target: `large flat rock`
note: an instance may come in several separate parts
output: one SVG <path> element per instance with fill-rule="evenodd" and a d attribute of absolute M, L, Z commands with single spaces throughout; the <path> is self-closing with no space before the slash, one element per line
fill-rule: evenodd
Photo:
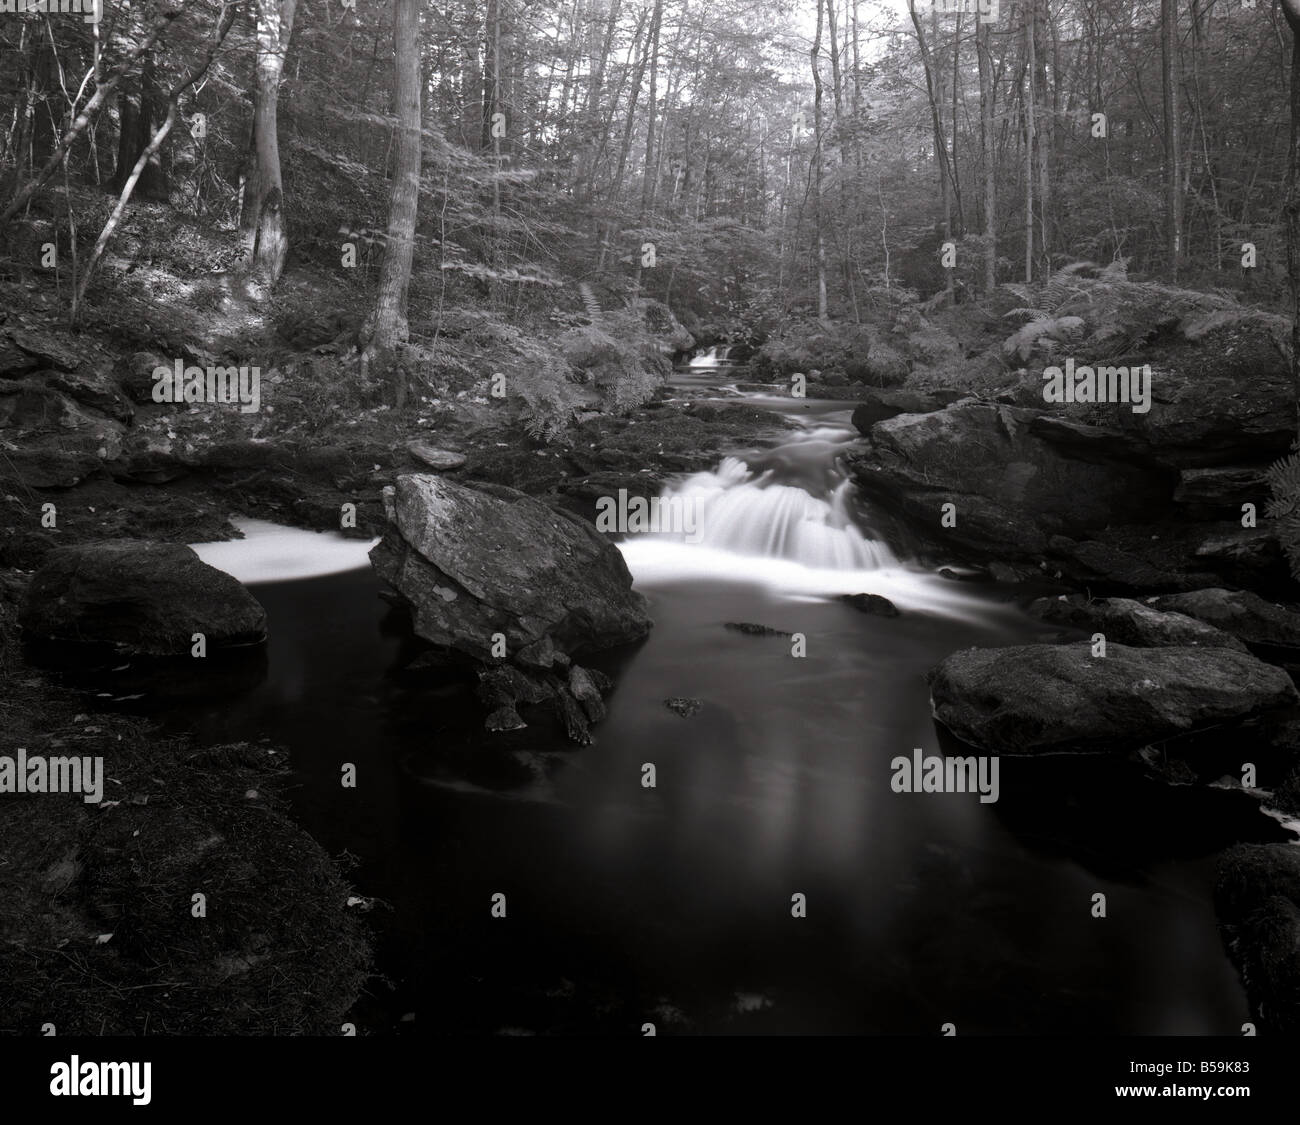
<path fill-rule="evenodd" d="M 208 650 L 259 643 L 266 638 L 266 615 L 261 605 L 238 580 L 204 563 L 188 546 L 137 540 L 110 540 L 58 549 L 51 552 L 32 580 L 19 618 L 26 640 L 109 647 L 123 653 L 153 656 L 189 656 L 195 632 L 204 634 Z"/>
<path fill-rule="evenodd" d="M 1158 740 L 1294 704 L 1300 697 L 1284 671 L 1234 649 L 1199 647 L 1136 648 L 1111 643 L 1105 657 L 1094 657 L 1089 644 L 972 648 L 950 655 L 929 676 L 934 717 L 965 742 L 994 753 L 1127 752 Z"/>

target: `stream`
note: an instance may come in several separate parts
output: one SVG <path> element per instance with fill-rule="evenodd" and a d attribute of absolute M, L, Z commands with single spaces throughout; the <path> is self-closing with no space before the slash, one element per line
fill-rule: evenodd
<path fill-rule="evenodd" d="M 668 490 L 704 513 L 696 542 L 665 534 L 633 536 L 620 544 L 655 624 L 644 643 L 584 661 L 616 679 L 593 745 L 578 749 L 531 728 L 494 742 L 462 685 L 402 669 L 417 648 L 365 561 L 366 543 L 248 522 L 244 541 L 195 545 L 204 559 L 246 581 L 268 612 L 270 635 L 263 678 L 217 698 L 169 700 L 158 717 L 208 743 L 268 740 L 289 749 L 297 780 L 292 813 L 331 853 L 350 852 L 358 894 L 374 897 L 380 971 L 392 982 L 361 1002 L 357 1023 L 373 1034 L 639 1034 L 648 1022 L 661 1034 L 937 1034 L 950 1022 L 959 1034 L 1239 1034 L 1248 1006 L 1217 932 L 1211 897 L 1216 851 L 1236 839 L 1269 838 L 1270 824 L 1241 794 L 1148 782 L 1122 763 L 1061 759 L 1002 762 L 1001 797 L 893 792 L 891 758 L 946 749 L 931 719 L 924 673 L 961 646 L 1025 643 L 1046 634 L 994 587 L 947 580 L 884 540 L 838 467 L 853 404 L 743 394 L 753 405 L 782 410 L 799 429 L 779 448 L 735 451 L 712 471 L 681 479 Z M 708 355 L 674 377 L 677 399 L 736 401 L 735 372 Z M 883 594 L 903 612 L 896 619 L 862 614 L 834 595 Z M 806 656 L 792 656 L 792 637 L 732 631 L 726 622 L 756 623 L 805 638 Z M 701 704 L 685 718 L 663 703 L 678 696 Z M 342 764 L 356 765 L 357 788 L 340 786 Z M 506 895 L 507 917 L 492 917 L 491 898 Z M 1107 917 L 1093 918 L 1094 894 L 1106 894 Z M 806 918 L 792 913 L 793 895 L 805 895 Z M 654 765 L 655 788 L 642 786 L 644 765 Z"/>

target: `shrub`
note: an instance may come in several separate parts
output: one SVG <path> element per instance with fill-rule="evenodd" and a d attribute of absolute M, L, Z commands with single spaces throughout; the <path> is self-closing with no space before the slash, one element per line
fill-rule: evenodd
<path fill-rule="evenodd" d="M 768 338 L 755 354 L 754 365 L 756 373 L 762 378 L 782 379 L 798 372 L 808 373 L 816 369 L 824 374 L 841 374 L 853 383 L 870 378 L 869 356 L 871 345 L 871 330 L 863 325 L 844 323 L 824 324 L 814 319 L 804 319 L 790 323 Z"/>
<path fill-rule="evenodd" d="M 572 329 L 561 337 L 558 344 L 563 357 L 597 393 L 603 408 L 619 412 L 641 405 L 651 397 L 670 368 L 656 340 L 646 329 L 645 319 L 640 311 L 628 309 L 600 315 L 598 322 Z"/>

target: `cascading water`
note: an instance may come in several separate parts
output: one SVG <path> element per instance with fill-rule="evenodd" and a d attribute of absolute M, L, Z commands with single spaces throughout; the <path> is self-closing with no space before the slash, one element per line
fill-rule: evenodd
<path fill-rule="evenodd" d="M 690 360 L 690 368 L 707 368 L 720 366 L 728 362 L 729 347 L 725 345 L 716 345 L 708 348 Z"/>
<path fill-rule="evenodd" d="M 852 483 L 842 479 L 824 499 L 796 485 L 778 482 L 775 468 L 756 473 L 738 458 L 726 456 L 716 470 L 698 473 L 665 491 L 664 500 L 692 512 L 699 529 L 693 536 L 679 535 L 706 547 L 743 555 L 792 560 L 809 567 L 842 570 L 874 570 L 897 562 L 886 543 L 866 538 L 851 522 L 847 506 Z"/>
<path fill-rule="evenodd" d="M 807 427 L 794 441 L 769 450 L 724 457 L 715 469 L 697 473 L 668 486 L 660 498 L 660 509 L 676 513 L 674 526 L 624 539 L 619 545 L 636 580 L 644 586 L 713 579 L 757 585 L 783 600 L 872 592 L 889 598 L 901 607 L 972 622 L 987 620 L 994 611 L 989 603 L 926 570 L 903 562 L 880 534 L 872 531 L 839 460 L 854 431 L 842 423 Z"/>

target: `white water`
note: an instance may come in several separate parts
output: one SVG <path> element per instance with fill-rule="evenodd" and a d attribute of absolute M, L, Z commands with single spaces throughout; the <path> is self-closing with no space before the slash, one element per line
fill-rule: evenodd
<path fill-rule="evenodd" d="M 724 345 L 709 347 L 705 352 L 691 359 L 689 365 L 693 368 L 712 368 L 717 367 L 725 363 L 729 348 Z"/>
<path fill-rule="evenodd" d="M 849 509 L 853 486 L 834 466 L 834 445 L 820 429 L 796 443 L 754 458 L 755 464 L 779 466 L 755 471 L 736 457 L 725 457 L 716 470 L 697 473 L 664 490 L 664 499 L 693 514 L 695 533 L 665 532 L 629 537 L 618 544 L 638 586 L 661 586 L 684 582 L 723 581 L 760 587 L 770 595 L 785 600 L 825 599 L 843 594 L 870 593 L 887 597 L 904 611 L 920 611 L 970 623 L 989 620 L 990 603 L 925 570 L 902 563 L 884 540 L 869 538 L 853 523 Z M 778 482 L 781 477 L 824 482 L 824 500 L 803 487 Z"/>
<path fill-rule="evenodd" d="M 248 585 L 311 578 L 347 572 L 369 566 L 368 552 L 379 540 L 348 539 L 336 532 L 314 532 L 283 526 L 263 520 L 241 518 L 230 521 L 244 535 L 243 539 L 190 545 L 204 562 Z"/>

